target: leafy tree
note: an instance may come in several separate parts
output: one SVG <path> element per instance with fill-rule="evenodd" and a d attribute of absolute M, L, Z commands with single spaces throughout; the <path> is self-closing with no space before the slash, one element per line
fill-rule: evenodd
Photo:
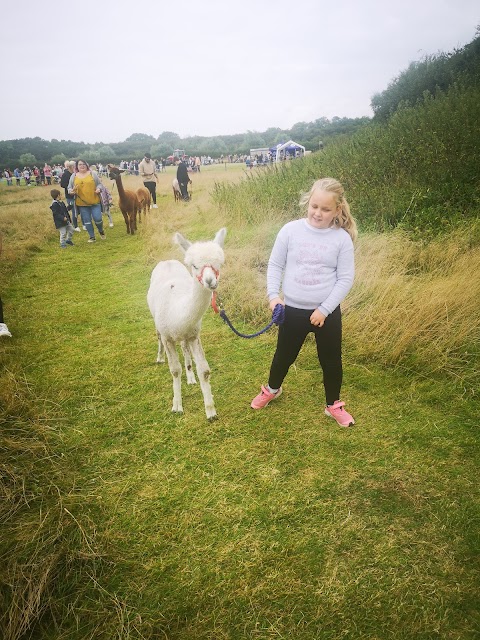
<path fill-rule="evenodd" d="M 266 146 L 271 147 L 275 142 L 276 137 L 280 132 L 281 134 L 281 129 L 277 127 L 271 127 L 266 130 L 263 135 L 264 138 L 266 143 Z"/>
<path fill-rule="evenodd" d="M 172 154 L 173 150 L 172 146 L 166 143 L 162 143 L 160 144 L 156 144 L 151 146 L 150 150 L 152 157 L 157 158 L 163 157 L 167 157 Z"/>
<path fill-rule="evenodd" d="M 291 134 L 292 138 L 296 141 L 304 140 L 307 136 L 307 134 L 309 127 L 308 123 L 304 122 L 295 123 L 291 129 Z"/>
<path fill-rule="evenodd" d="M 22 154 L 21 154 L 19 159 L 21 164 L 25 166 L 31 165 L 37 163 L 36 157 L 31 153 L 24 153 Z"/>
<path fill-rule="evenodd" d="M 164 131 L 159 135 L 157 139 L 157 143 L 162 144 L 160 143 L 167 144 L 171 147 L 171 150 L 179 146 L 181 141 L 180 136 L 176 133 L 168 131 Z"/>
<path fill-rule="evenodd" d="M 195 155 L 209 152 L 203 146 L 207 138 L 202 136 L 190 136 L 186 138 L 182 141 L 183 147 L 187 155 Z"/>
<path fill-rule="evenodd" d="M 225 143 L 220 137 L 213 137 L 209 138 L 205 138 L 203 142 L 199 145 L 198 149 L 198 153 L 215 156 L 227 153 L 228 151 L 227 145 Z"/>
<path fill-rule="evenodd" d="M 0 141 L 0 162 L 2 166 L 7 167 L 11 167 L 18 163 L 17 156 L 14 149 L 14 146 L 11 141 Z"/>
<path fill-rule="evenodd" d="M 96 149 L 99 155 L 102 162 L 116 162 L 117 158 L 116 154 L 112 147 L 108 145 L 102 145 Z"/>
<path fill-rule="evenodd" d="M 142 133 L 134 133 L 126 139 L 126 142 L 132 142 L 137 143 L 135 142 L 146 143 L 151 143 L 155 141 L 154 137 L 150 135 Z"/>
<path fill-rule="evenodd" d="M 250 148 L 260 148 L 266 146 L 265 138 L 261 134 L 257 132 L 248 131 L 244 138 L 244 142 L 243 146 L 246 151 L 249 151 Z"/>
<path fill-rule="evenodd" d="M 59 164 L 63 165 L 67 158 L 63 153 L 61 153 L 53 156 L 50 161 L 51 164 Z"/>
<path fill-rule="evenodd" d="M 274 139 L 273 144 L 272 146 L 286 142 L 291 138 L 290 133 L 291 132 L 285 131 L 279 131 L 276 135 Z"/>
<path fill-rule="evenodd" d="M 85 160 L 89 163 L 94 163 L 99 162 L 103 159 L 102 158 L 98 150 L 93 147 L 90 147 L 89 149 L 84 152 L 83 156 Z"/>

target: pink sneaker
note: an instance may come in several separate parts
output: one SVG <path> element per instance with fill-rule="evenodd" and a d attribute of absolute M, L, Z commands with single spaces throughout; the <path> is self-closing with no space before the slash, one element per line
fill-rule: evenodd
<path fill-rule="evenodd" d="M 353 418 L 344 408 L 345 403 L 341 401 L 337 400 L 334 404 L 325 408 L 325 414 L 335 419 L 338 424 L 343 427 L 348 427 L 356 424 Z"/>
<path fill-rule="evenodd" d="M 273 400 L 277 398 L 281 395 L 282 391 L 281 386 L 275 394 L 270 393 L 268 389 L 262 385 L 260 394 L 258 394 L 252 401 L 250 406 L 254 409 L 260 409 L 265 407 Z"/>

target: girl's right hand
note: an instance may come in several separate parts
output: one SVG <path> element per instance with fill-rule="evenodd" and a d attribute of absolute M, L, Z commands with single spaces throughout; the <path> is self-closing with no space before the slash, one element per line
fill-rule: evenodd
<path fill-rule="evenodd" d="M 269 302 L 270 310 L 273 312 L 277 304 L 282 304 L 280 305 L 285 306 L 285 302 L 281 299 L 282 298 L 276 297 Z"/>

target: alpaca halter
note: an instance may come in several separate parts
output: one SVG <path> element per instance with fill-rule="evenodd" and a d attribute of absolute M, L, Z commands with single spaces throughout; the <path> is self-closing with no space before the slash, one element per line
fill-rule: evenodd
<path fill-rule="evenodd" d="M 197 279 L 202 286 L 204 286 L 203 278 L 203 274 L 205 269 L 208 268 L 212 269 L 217 279 L 219 278 L 219 270 L 215 269 L 212 265 L 204 265 L 199 275 L 196 276 Z"/>

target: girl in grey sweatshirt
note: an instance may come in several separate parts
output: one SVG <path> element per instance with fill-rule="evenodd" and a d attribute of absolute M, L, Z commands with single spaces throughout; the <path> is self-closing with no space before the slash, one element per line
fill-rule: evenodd
<path fill-rule="evenodd" d="M 282 383 L 290 367 L 295 361 L 308 333 L 312 332 L 315 337 L 318 357 L 323 373 L 326 402 L 325 414 L 335 419 L 340 426 L 352 426 L 355 420 L 344 408 L 344 403 L 339 399 L 343 375 L 341 349 L 342 330 L 340 304 L 351 289 L 354 277 L 354 256 L 353 241 L 356 236 L 356 226 L 345 197 L 342 185 L 333 178 L 325 178 L 314 183 L 310 191 L 302 197 L 300 204 L 306 211 L 306 218 L 287 223 L 279 232 L 270 256 L 267 273 L 267 291 L 272 311 L 279 304 L 285 306 L 285 321 L 279 328 L 277 346 L 271 366 L 268 385 L 262 386 L 260 394 L 253 399 L 251 406 L 255 409 L 262 409 L 282 393 Z"/>

